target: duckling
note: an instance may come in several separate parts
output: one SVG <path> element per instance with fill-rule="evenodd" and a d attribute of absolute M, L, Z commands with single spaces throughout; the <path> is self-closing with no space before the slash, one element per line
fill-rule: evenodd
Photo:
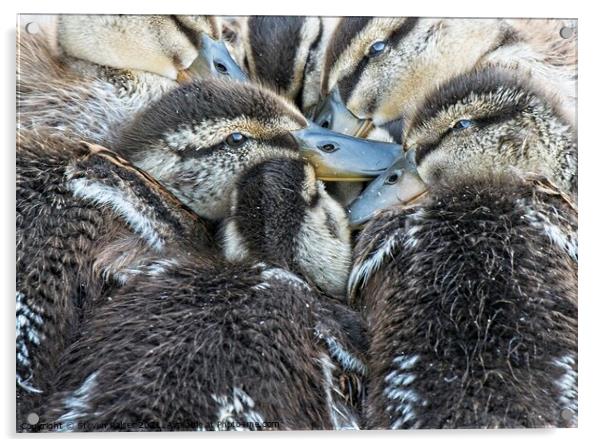
<path fill-rule="evenodd" d="M 81 317 L 93 307 L 98 300 L 142 272 L 151 276 L 170 265 L 177 265 L 182 252 L 210 250 L 213 244 L 205 223 L 154 180 L 115 154 L 101 147 L 55 135 L 22 130 L 17 141 L 17 188 L 16 203 L 17 221 L 16 340 L 18 400 L 19 414 L 24 415 L 46 398 L 61 352 L 77 334 Z"/>
<path fill-rule="evenodd" d="M 371 221 L 359 238 L 355 268 L 364 273 L 356 278 L 362 286 L 353 299 L 367 319 L 371 343 L 368 353 L 369 376 L 365 409 L 366 424 L 370 428 L 477 428 L 575 426 L 577 418 L 577 275 L 576 248 L 577 212 L 560 191 L 545 181 L 490 176 L 433 188 L 430 201 L 421 207 L 388 209 Z"/>
<path fill-rule="evenodd" d="M 310 124 L 293 105 L 269 90 L 247 83 L 234 83 L 216 79 L 206 79 L 188 84 L 170 92 L 138 114 L 130 125 L 126 126 L 115 145 L 116 151 L 155 178 L 202 217 L 217 221 L 227 215 L 232 188 L 240 174 L 257 163 L 283 154 L 294 153 L 303 155 L 312 164 L 319 179 L 357 181 L 373 178 L 386 170 L 401 153 L 399 145 L 353 138 Z"/>
<path fill-rule="evenodd" d="M 286 155 L 262 162 L 246 171 L 235 184 L 230 219 L 225 225 L 226 253 L 234 246 L 240 250 L 234 262 L 215 261 L 205 266 L 192 257 L 187 264 L 167 269 L 157 276 L 141 275 L 129 283 L 86 324 L 81 338 L 65 353 L 55 387 L 58 391 L 41 414 L 42 419 L 61 430 L 229 430 L 358 428 L 352 405 L 345 401 L 344 375 L 364 376 L 365 368 L 351 331 L 333 317 L 342 309 L 315 292 L 312 282 L 325 284 L 315 272 L 319 267 L 327 276 L 346 275 L 349 258 L 349 230 L 342 208 L 325 195 L 311 167 L 296 157 Z M 356 314 L 346 309 L 345 316 L 349 327 L 359 327 Z M 337 252 L 322 249 L 337 243 Z M 316 263 L 306 276 L 308 262 Z"/>
<path fill-rule="evenodd" d="M 308 117 L 318 103 L 320 92 L 320 80 L 326 46 L 339 19 L 326 17 L 280 16 L 252 16 L 244 18 L 241 23 L 240 39 L 244 47 L 245 66 L 252 80 L 270 88 L 295 103 Z"/>
<path fill-rule="evenodd" d="M 577 416 L 577 270 L 576 147 L 574 130 L 552 103 L 526 81 L 493 68 L 457 78 L 434 92 L 411 121 L 406 141 L 413 149 L 388 172 L 374 182 L 350 208 L 353 224 L 373 217 L 358 238 L 349 285 L 350 299 L 367 319 L 369 340 L 367 398 L 364 412 L 368 427 L 408 428 L 517 427 L 576 426 Z M 374 196 L 382 199 L 378 205 L 369 205 Z M 389 205 L 388 209 L 375 214 L 375 208 Z M 420 178 L 426 182 L 421 191 Z"/>
<path fill-rule="evenodd" d="M 341 132 L 386 141 L 400 141 L 406 121 L 414 113 L 431 89 L 446 82 L 458 75 L 491 65 L 515 69 L 524 72 L 562 97 L 566 113 L 575 113 L 576 97 L 576 22 L 571 20 L 508 19 L 375 18 L 363 17 L 343 18 L 333 34 L 326 53 L 322 87 L 323 100 L 314 118 L 317 123 Z M 572 32 L 568 39 L 561 36 L 562 28 Z"/>
<path fill-rule="evenodd" d="M 458 76 L 432 91 L 420 108 L 409 120 L 409 127 L 404 136 L 406 153 L 383 174 L 366 188 L 350 208 L 350 217 L 353 225 L 362 225 L 379 209 L 400 204 L 409 204 L 422 197 L 430 185 L 466 176 L 473 177 L 475 170 L 497 172 L 511 171 L 522 175 L 535 174 L 548 178 L 574 201 L 576 197 L 578 185 L 577 164 L 577 144 L 573 116 L 567 116 L 559 98 L 521 74 L 495 67 L 488 67 Z"/>
<path fill-rule="evenodd" d="M 20 31 L 17 86 L 18 108 L 18 121 L 21 128 L 50 127 L 61 133 L 69 131 L 88 141 L 110 146 L 118 130 L 142 108 L 183 82 L 187 82 L 193 77 L 214 75 L 238 79 L 247 79 L 245 75 L 232 59 L 220 38 L 221 29 L 217 17 L 201 16 L 74 15 L 60 15 L 57 19 L 56 31 L 57 43 L 50 41 L 50 32 L 31 35 Z"/>

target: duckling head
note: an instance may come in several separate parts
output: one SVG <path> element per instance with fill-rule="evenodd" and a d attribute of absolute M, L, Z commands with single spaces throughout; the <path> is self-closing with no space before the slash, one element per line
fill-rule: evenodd
<path fill-rule="evenodd" d="M 225 76 L 240 80 L 247 77 L 230 55 L 221 37 L 221 26 L 217 17 L 209 16 L 81 15 L 60 15 L 58 23 L 58 34 L 59 46 L 65 55 L 97 64 L 121 69 L 146 71 L 179 81 L 187 80 L 191 77 L 212 75 Z"/>
<path fill-rule="evenodd" d="M 457 77 L 433 91 L 410 120 L 405 138 L 406 150 L 405 159 L 397 162 L 384 174 L 374 181 L 350 207 L 350 217 L 353 224 L 361 224 L 380 208 L 415 203 L 416 197 L 423 197 L 426 189 L 438 184 L 450 184 L 468 178 L 489 178 L 497 173 L 509 173 L 521 176 L 534 174 L 545 177 L 566 193 L 575 194 L 577 190 L 577 149 L 574 129 L 570 119 L 566 118 L 554 97 L 550 96 L 518 73 L 490 67 Z M 420 179 L 425 183 L 420 189 Z"/>
<path fill-rule="evenodd" d="M 258 163 L 272 158 L 285 156 L 308 159 L 315 167 L 318 177 L 326 179 L 351 180 L 361 181 L 375 177 L 386 170 L 400 153 L 402 149 L 397 145 L 362 140 L 339 134 L 309 124 L 296 108 L 270 91 L 250 84 L 230 82 L 218 79 L 205 79 L 174 89 L 140 113 L 124 131 L 115 148 L 135 165 L 147 171 L 201 216 L 213 219 L 223 218 L 227 213 L 231 190 L 241 173 Z"/>
<path fill-rule="evenodd" d="M 313 167 L 297 158 L 279 157 L 258 164 L 241 175 L 232 193 L 230 214 L 223 228 L 225 256 L 231 261 L 244 261 L 267 262 L 299 275 L 331 295 L 343 297 L 351 261 L 350 230 L 344 210 L 326 191 L 323 183 L 317 179 Z"/>
<path fill-rule="evenodd" d="M 334 33 L 326 53 L 322 90 L 323 100 L 313 119 L 320 125 L 325 125 L 334 130 L 352 135 L 376 137 L 369 132 L 375 127 L 386 131 L 394 141 L 400 142 L 405 122 L 416 110 L 434 85 L 441 85 L 458 75 L 469 72 L 488 63 L 502 63 L 506 65 L 528 64 L 539 57 L 537 51 L 547 52 L 545 57 L 556 60 L 561 59 L 554 49 L 545 50 L 530 48 L 523 31 L 518 31 L 514 25 L 503 19 L 381 18 L 351 17 L 342 19 Z M 559 46 L 566 45 L 558 35 L 563 22 L 557 21 L 539 32 Z"/>
<path fill-rule="evenodd" d="M 418 21 L 414 18 L 386 18 L 350 17 L 341 19 L 330 40 L 325 57 L 321 91 L 324 99 L 317 109 L 313 119 L 317 124 L 340 132 L 363 137 L 371 130 L 373 117 L 379 97 L 386 97 L 387 84 L 392 82 L 401 65 L 397 59 L 403 49 L 397 49 L 407 35 L 415 32 Z"/>

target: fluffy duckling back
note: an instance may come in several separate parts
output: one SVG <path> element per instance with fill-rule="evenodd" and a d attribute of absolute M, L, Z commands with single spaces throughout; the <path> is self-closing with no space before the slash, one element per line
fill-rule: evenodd
<path fill-rule="evenodd" d="M 367 319 L 371 343 L 368 353 L 369 376 L 365 406 L 365 416 L 368 428 L 451 428 L 558 427 L 575 426 L 577 418 L 577 212 L 563 194 L 543 179 L 522 179 L 493 176 L 433 187 L 430 200 L 421 206 L 407 209 L 393 208 L 378 215 L 361 233 L 355 252 L 354 275 L 351 283 L 355 291 L 353 301 Z"/>
<path fill-rule="evenodd" d="M 166 269 L 156 276 L 141 275 L 129 283 L 88 322 L 81 338 L 66 353 L 56 384 L 57 393 L 42 413 L 46 421 L 58 424 L 59 429 L 90 430 L 223 430 L 358 428 L 354 407 L 349 405 L 349 387 L 366 373 L 358 352 L 362 344 L 357 315 L 316 292 L 311 283 L 327 288 L 330 284 L 314 273 L 319 269 L 327 276 L 340 273 L 339 265 L 346 269 L 349 232 L 340 207 L 323 196 L 310 168 L 294 158 L 284 157 L 263 162 L 247 171 L 238 182 L 226 236 L 226 252 L 234 244 L 243 251 L 233 263 L 218 261 L 202 266 L 192 258 L 188 264 Z M 347 247 L 338 253 L 317 254 L 326 239 Z M 304 215 L 302 225 L 289 216 L 289 212 Z M 326 216 L 336 210 L 335 222 Z M 315 264 L 308 271 L 306 261 Z"/>
<path fill-rule="evenodd" d="M 224 226 L 224 245 L 226 256 L 229 260 L 253 259 L 274 264 L 303 276 L 329 294 L 344 299 L 351 254 L 350 232 L 345 211 L 326 191 L 322 182 L 317 181 L 312 167 L 298 159 L 284 158 L 262 163 L 250 169 L 239 183 L 233 194 L 231 213 Z"/>
<path fill-rule="evenodd" d="M 326 46 L 335 27 L 338 19 L 332 18 L 292 16 L 252 16 L 244 19 L 241 24 L 241 39 L 244 46 L 246 68 L 253 80 L 274 90 L 292 101 L 308 116 L 319 101 L 321 75 Z"/>
<path fill-rule="evenodd" d="M 20 414 L 25 414 L 47 396 L 60 354 L 78 333 L 81 317 L 94 307 L 100 297 L 125 283 L 137 274 L 158 272 L 167 265 L 176 265 L 182 253 L 207 251 L 213 245 L 204 224 L 199 218 L 154 180 L 111 152 L 100 147 L 48 134 L 20 131 L 17 149 L 17 294 L 17 380 L 20 397 L 18 404 Z"/>

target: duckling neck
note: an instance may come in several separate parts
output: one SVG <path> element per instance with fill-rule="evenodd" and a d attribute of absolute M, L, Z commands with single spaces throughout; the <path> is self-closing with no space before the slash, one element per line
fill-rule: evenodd
<path fill-rule="evenodd" d="M 249 254 L 254 257 L 292 270 L 295 265 L 294 256 L 295 236 L 299 233 L 307 204 L 302 194 L 301 189 L 304 179 L 304 163 L 300 160 L 288 159 L 261 163 L 249 169 L 237 184 L 233 200 L 233 210 L 228 222 L 232 227 L 228 230 L 231 236 L 234 230 L 239 236 L 239 247 L 225 245 L 229 257 L 236 258 L 235 250 Z"/>

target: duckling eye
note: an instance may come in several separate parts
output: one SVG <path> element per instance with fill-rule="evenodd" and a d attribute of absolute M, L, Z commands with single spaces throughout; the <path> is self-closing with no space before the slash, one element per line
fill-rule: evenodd
<path fill-rule="evenodd" d="M 325 144 L 321 144 L 318 146 L 320 150 L 327 153 L 331 153 L 336 152 L 339 148 L 336 144 L 330 143 L 323 143 Z"/>
<path fill-rule="evenodd" d="M 228 70 L 226 66 L 222 63 L 219 61 L 214 61 L 213 63 L 216 70 L 221 74 L 227 75 L 228 74 Z"/>
<path fill-rule="evenodd" d="M 400 173 L 399 172 L 395 172 L 391 174 L 385 179 L 385 184 L 390 185 L 394 184 L 398 181 L 400 177 Z"/>
<path fill-rule="evenodd" d="M 247 141 L 247 137 L 240 133 L 236 132 L 231 134 L 227 137 L 225 141 L 228 146 L 236 148 L 241 146 Z"/>
<path fill-rule="evenodd" d="M 382 53 L 383 53 L 387 46 L 387 43 L 384 41 L 377 41 L 372 44 L 369 49 L 368 54 L 369 57 L 373 57 L 377 56 Z"/>
<path fill-rule="evenodd" d="M 475 124 L 472 120 L 466 119 L 462 119 L 458 121 L 452 126 L 452 129 L 457 130 L 463 130 L 471 127 Z"/>

